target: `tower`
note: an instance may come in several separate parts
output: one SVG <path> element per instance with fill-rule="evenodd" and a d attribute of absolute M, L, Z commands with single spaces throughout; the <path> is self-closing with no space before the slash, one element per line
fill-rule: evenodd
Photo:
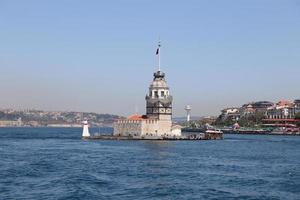
<path fill-rule="evenodd" d="M 191 106 L 189 105 L 188 104 L 185 108 L 185 109 L 187 113 L 187 122 L 191 121 L 190 120 L 190 116 Z"/>
<path fill-rule="evenodd" d="M 154 73 L 154 78 L 149 88 L 149 93 L 146 97 L 146 113 L 148 118 L 159 119 L 167 120 L 171 120 L 172 114 L 172 97 L 169 92 L 169 88 L 167 85 L 165 78 L 165 74 L 160 71 L 158 71 Z"/>
<path fill-rule="evenodd" d="M 145 98 L 146 102 L 146 116 L 142 116 L 136 115 L 130 117 L 126 120 L 122 119 L 114 123 L 114 135 L 119 136 L 123 136 L 144 139 L 154 139 L 175 138 L 181 136 L 181 129 L 178 125 L 174 126 L 172 124 L 172 98 L 165 78 L 165 74 L 161 71 L 160 64 L 160 43 L 157 49 L 156 54 L 158 58 L 158 68 L 153 75 L 154 77 L 149 87 L 149 90 Z"/>
<path fill-rule="evenodd" d="M 88 126 L 88 122 L 89 121 L 85 120 L 83 122 L 83 128 L 82 137 L 90 137 L 90 135 Z"/>
<path fill-rule="evenodd" d="M 152 83 L 151 83 L 149 88 L 149 92 L 146 96 L 146 114 L 148 118 L 154 119 L 165 120 L 170 120 L 171 122 L 172 114 L 172 97 L 169 92 L 169 88 L 165 79 L 165 73 L 162 72 L 160 68 L 160 46 L 161 48 L 160 41 L 157 49 L 156 54 L 158 57 L 158 68 L 157 72 L 154 73 L 154 77 Z"/>

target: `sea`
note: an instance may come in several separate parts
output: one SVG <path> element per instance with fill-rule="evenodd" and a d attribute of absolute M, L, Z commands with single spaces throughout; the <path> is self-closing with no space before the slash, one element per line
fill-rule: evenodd
<path fill-rule="evenodd" d="M 300 136 L 292 136 L 236 135 L 231 134 L 225 135 L 223 140 L 197 141 L 134 141 L 100 140 L 89 141 L 81 139 L 81 128 L 0 128 L 0 200 L 21 199 L 86 199 L 90 200 L 97 199 L 127 200 L 140 199 L 202 199 L 206 200 L 215 199 L 240 199 L 244 200 L 285 199 L 300 199 Z M 101 128 L 100 132 L 107 133 L 112 132 L 112 128 Z M 92 129 L 91 132 L 98 132 L 98 129 Z"/>

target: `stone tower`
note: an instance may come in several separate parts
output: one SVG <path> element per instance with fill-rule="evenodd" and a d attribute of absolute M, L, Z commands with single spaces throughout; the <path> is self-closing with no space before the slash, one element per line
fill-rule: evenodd
<path fill-rule="evenodd" d="M 154 73 L 154 78 L 149 88 L 149 93 L 146 97 L 146 113 L 147 117 L 151 119 L 166 120 L 171 120 L 172 116 L 172 97 L 169 92 L 169 88 L 165 79 L 165 75 L 162 71 L 158 71 Z"/>
<path fill-rule="evenodd" d="M 165 79 L 165 75 L 160 69 L 160 49 L 161 45 L 159 44 L 156 53 L 158 57 L 158 70 L 154 73 L 154 77 L 149 87 L 149 91 L 146 97 L 146 116 L 142 116 L 136 115 L 131 116 L 126 120 L 122 119 L 114 123 L 114 135 L 121 136 L 137 138 L 142 139 L 153 139 L 176 138 L 181 137 L 181 129 L 178 125 L 172 126 L 172 96 L 170 95 L 169 88 Z"/>

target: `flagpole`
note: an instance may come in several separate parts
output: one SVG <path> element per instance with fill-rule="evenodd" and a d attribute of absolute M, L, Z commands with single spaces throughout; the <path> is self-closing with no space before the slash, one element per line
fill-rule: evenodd
<path fill-rule="evenodd" d="M 158 71 L 160 71 L 160 49 L 161 45 L 159 40 L 158 47 Z"/>

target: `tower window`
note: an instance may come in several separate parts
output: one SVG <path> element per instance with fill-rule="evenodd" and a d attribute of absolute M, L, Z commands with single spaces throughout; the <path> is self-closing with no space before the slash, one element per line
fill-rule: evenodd
<path fill-rule="evenodd" d="M 163 97 L 165 95 L 164 91 L 161 91 L 161 96 Z"/>
<path fill-rule="evenodd" d="M 154 96 L 157 97 L 158 97 L 158 91 L 154 91 Z"/>

